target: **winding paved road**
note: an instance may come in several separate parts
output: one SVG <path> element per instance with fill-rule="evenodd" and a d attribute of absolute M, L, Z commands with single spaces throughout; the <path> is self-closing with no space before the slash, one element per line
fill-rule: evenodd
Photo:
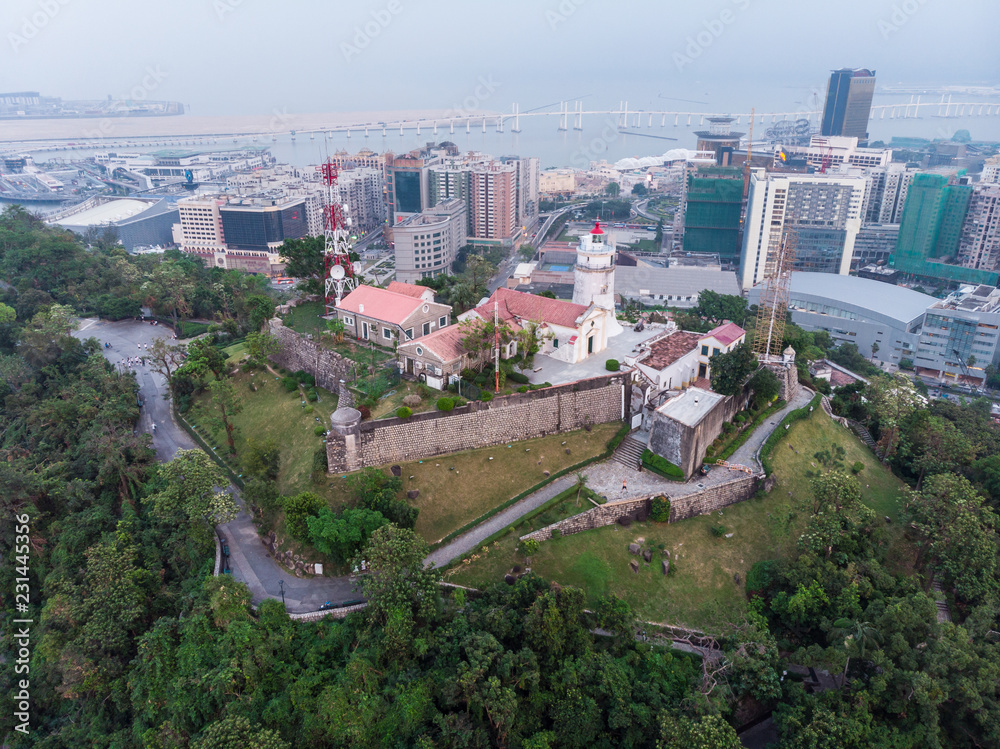
<path fill-rule="evenodd" d="M 262 542 L 236 488 L 230 484 L 229 488 L 240 508 L 237 519 L 216 529 L 229 546 L 231 570 L 234 578 L 249 586 L 255 606 L 266 598 L 282 599 L 280 582 L 284 580 L 284 599 L 288 613 L 303 613 L 315 611 L 328 600 L 337 603 L 360 598 L 350 577 L 329 577 L 299 578 L 276 562 Z M 199 449 L 192 438 L 173 420 L 165 378 L 147 365 L 134 367 L 143 406 L 137 428 L 149 433 L 154 423 L 153 446 L 160 462 L 170 461 L 179 449 Z M 112 347 L 101 349 L 107 359 L 117 366 L 122 359 L 139 355 L 158 338 L 170 339 L 172 334 L 169 328 L 131 320 L 112 322 L 84 318 L 74 335 L 81 339 L 96 337 L 101 343 L 110 342 Z"/>

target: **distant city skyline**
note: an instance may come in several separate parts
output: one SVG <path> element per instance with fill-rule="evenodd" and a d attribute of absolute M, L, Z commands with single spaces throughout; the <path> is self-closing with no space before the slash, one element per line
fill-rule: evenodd
<path fill-rule="evenodd" d="M 343 6 L 305 0 L 293 7 L 250 0 L 179 0 L 144 3 L 140 14 L 127 0 L 104 0 L 99 9 L 69 0 L 9 0 L 0 19 L 0 91 L 34 90 L 68 99 L 139 98 L 177 100 L 194 115 L 232 115 L 430 108 L 508 110 L 516 100 L 523 110 L 581 96 L 604 107 L 626 98 L 635 109 L 685 101 L 719 111 L 794 105 L 824 94 L 830 70 L 845 67 L 877 68 L 880 85 L 996 85 L 1000 51 L 991 39 L 1000 17 L 1000 7 L 987 0 L 968 0 L 960 7 L 918 0 L 839 3 L 835 13 L 814 17 L 799 3 L 732 0 L 678 7 L 586 0 L 539 3 L 517 0 L 488 8 L 450 0 L 416 6 L 404 0 L 355 3 Z"/>

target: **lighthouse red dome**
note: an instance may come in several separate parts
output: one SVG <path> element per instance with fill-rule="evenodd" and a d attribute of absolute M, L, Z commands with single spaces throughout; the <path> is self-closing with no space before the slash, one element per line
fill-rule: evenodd
<path fill-rule="evenodd" d="M 595 226 L 591 233 L 593 235 L 603 235 L 604 233 L 602 229 L 600 228 L 600 224 L 599 220 L 595 222 Z"/>

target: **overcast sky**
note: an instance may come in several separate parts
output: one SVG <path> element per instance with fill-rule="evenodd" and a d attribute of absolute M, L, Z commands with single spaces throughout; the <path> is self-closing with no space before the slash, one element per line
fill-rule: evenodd
<path fill-rule="evenodd" d="M 387 0 L 343 2 L 326 0 L 3 0 L 0 16 L 0 91 L 35 90 L 69 99 L 127 98 L 138 89 L 147 98 L 181 101 L 195 114 L 300 113 L 468 106 L 507 112 L 516 100 L 522 110 L 588 94 L 587 105 L 617 106 L 620 99 L 630 99 L 630 107 L 647 107 L 659 97 L 707 102 L 717 109 L 790 106 L 824 90 L 831 67 L 874 67 L 880 84 L 1000 84 L 1000 2 L 992 0 L 848 0 L 806 3 L 801 0 L 710 0 L 698 2 L 611 0 Z"/>

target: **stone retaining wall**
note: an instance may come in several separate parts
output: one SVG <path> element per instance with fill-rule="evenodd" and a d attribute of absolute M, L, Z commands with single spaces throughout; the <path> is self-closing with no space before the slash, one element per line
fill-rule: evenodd
<path fill-rule="evenodd" d="M 285 327 L 279 318 L 274 318 L 268 322 L 270 332 L 279 341 L 280 347 L 277 353 L 269 357 L 272 362 L 292 372 L 302 370 L 314 376 L 317 385 L 331 392 L 337 392 L 339 382 L 342 378 L 351 382 L 354 378 L 354 363 L 336 352 L 325 349 L 315 341 L 308 339 Z"/>
<path fill-rule="evenodd" d="M 743 475 L 730 481 L 709 487 L 700 492 L 670 499 L 671 507 L 669 522 L 675 522 L 711 512 L 748 499 L 754 496 L 759 488 L 770 489 L 774 482 L 761 476 Z M 648 515 L 650 501 L 656 494 L 641 498 L 611 502 L 550 525 L 521 537 L 521 541 L 529 538 L 541 541 L 551 538 L 553 529 L 558 529 L 563 536 L 614 524 L 622 517 L 629 516 L 634 520 Z"/>
<path fill-rule="evenodd" d="M 361 423 L 357 428 L 356 447 L 352 447 L 347 439 L 354 435 L 338 436 L 334 431 L 328 436 L 327 449 L 329 469 L 331 473 L 414 460 L 576 430 L 586 426 L 624 419 L 630 398 L 630 381 L 627 373 L 619 373 L 529 392 L 500 397 L 488 402 L 472 402 L 446 413 L 437 411 L 416 414 L 404 420 L 396 417 Z"/>

